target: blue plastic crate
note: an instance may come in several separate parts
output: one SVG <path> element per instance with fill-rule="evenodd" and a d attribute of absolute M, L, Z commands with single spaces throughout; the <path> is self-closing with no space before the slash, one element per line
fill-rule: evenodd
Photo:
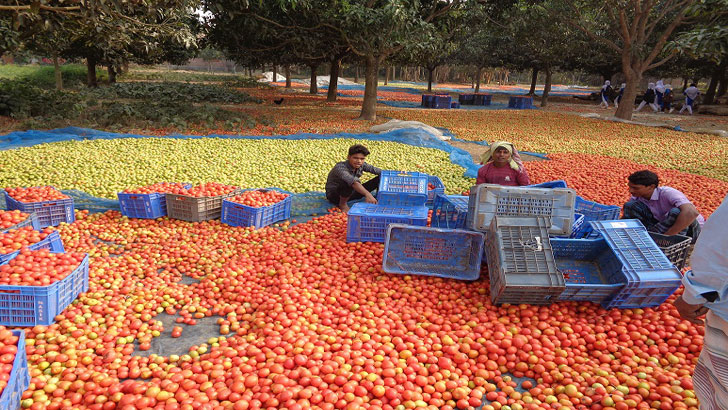
<path fill-rule="evenodd" d="M 559 296 L 559 300 L 572 301 L 588 301 L 596 303 L 600 303 L 610 298 L 618 291 L 625 286 L 624 282 L 612 282 L 620 277 L 615 273 L 624 267 L 604 239 L 578 239 L 552 238 L 551 243 L 558 270 L 563 274 L 566 285 L 564 292 Z"/>
<path fill-rule="evenodd" d="M 77 298 L 79 294 L 88 290 L 89 282 L 89 258 L 87 254 L 84 259 L 74 271 L 65 278 L 48 286 L 22 286 L 0 285 L 0 325 L 9 326 L 23 326 L 50 325 L 54 323 L 54 318 Z"/>
<path fill-rule="evenodd" d="M 567 184 L 565 181 L 561 180 L 555 180 L 553 181 L 549 181 L 538 184 L 527 185 L 529 186 L 527 187 L 542 188 L 567 188 Z"/>
<path fill-rule="evenodd" d="M 28 368 L 27 357 L 25 346 L 26 344 L 23 330 L 12 330 L 13 335 L 18 337 L 17 348 L 17 352 L 13 361 L 12 367 L 7 384 L 0 396 L 0 409 L 6 410 L 7 409 L 19 409 L 21 405 L 22 394 L 29 386 L 31 380 Z"/>
<path fill-rule="evenodd" d="M 25 220 L 4 230 L 0 233 L 4 233 L 14 229 L 22 228 L 28 226 L 32 226 L 36 230 L 41 230 L 40 224 L 35 213 L 31 213 Z"/>
<path fill-rule="evenodd" d="M 474 94 L 473 97 L 473 103 L 471 104 L 475 105 L 486 106 L 491 105 L 492 99 L 492 95 L 490 94 Z"/>
<path fill-rule="evenodd" d="M 578 213 L 574 213 L 574 219 L 572 225 L 572 232 L 568 235 L 554 235 L 554 237 L 561 238 L 574 238 L 575 236 L 575 232 L 579 232 L 584 223 L 584 215 Z"/>
<path fill-rule="evenodd" d="M 27 247 L 31 250 L 47 249 L 55 253 L 61 253 L 65 251 L 59 232 L 54 231 L 42 240 L 36 243 L 30 245 Z M 0 265 L 1 265 L 14 258 L 20 251 L 16 251 L 8 254 L 0 254 Z"/>
<path fill-rule="evenodd" d="M 473 105 L 474 103 L 475 94 L 462 94 L 458 96 L 458 100 L 461 105 Z"/>
<path fill-rule="evenodd" d="M 469 197 L 460 195 L 449 195 L 437 194 L 433 206 L 433 211 L 431 219 L 431 226 L 435 227 L 453 229 L 459 229 L 464 228 L 468 210 L 468 203 Z"/>
<path fill-rule="evenodd" d="M 585 215 L 585 221 L 615 220 L 619 218 L 621 210 L 619 206 L 600 204 L 596 202 L 586 200 L 578 195 L 575 201 L 575 212 Z"/>
<path fill-rule="evenodd" d="M 453 102 L 455 101 L 451 102 L 451 107 L 449 107 L 455 109 L 460 108 L 460 103 L 458 102 Z"/>
<path fill-rule="evenodd" d="M 35 213 L 38 223 L 37 229 L 41 229 L 50 226 L 56 226 L 62 223 L 73 223 L 75 219 L 73 198 L 66 199 L 27 203 L 18 201 L 11 197 L 4 190 L 6 205 L 8 210 L 19 210 L 26 213 Z"/>
<path fill-rule="evenodd" d="M 533 100 L 531 96 L 510 96 L 508 106 L 509 108 L 522 109 L 527 109 L 532 108 L 532 104 Z"/>
<path fill-rule="evenodd" d="M 435 198 L 438 194 L 445 195 L 445 188 L 444 184 L 440 178 L 433 175 L 428 175 L 428 183 L 427 200 L 425 205 L 431 208 L 434 206 L 434 202 Z M 434 188 L 429 190 L 429 184 L 433 184 Z"/>
<path fill-rule="evenodd" d="M 471 231 L 410 226 L 399 224 L 390 224 L 387 229 L 383 259 L 383 270 L 388 273 L 425 275 L 464 280 L 475 280 L 479 278 L 484 244 L 484 234 Z"/>
<path fill-rule="evenodd" d="M 416 172 L 405 172 L 386 170 L 381 173 L 377 196 L 377 200 L 380 205 L 397 206 L 424 206 L 428 198 L 428 185 L 429 175 L 424 173 Z"/>
<path fill-rule="evenodd" d="M 290 195 L 281 201 L 272 205 L 263 207 L 253 207 L 234 202 L 227 199 L 223 200 L 222 207 L 221 222 L 231 226 L 242 226 L 244 227 L 253 226 L 257 228 L 261 228 L 276 222 L 289 219 L 291 214 L 292 197 Z M 264 188 L 259 191 L 267 191 Z"/>
<path fill-rule="evenodd" d="M 605 308 L 631 308 L 654 307 L 663 303 L 681 284 L 682 276 L 680 272 L 664 254 L 657 245 L 639 220 L 613 220 L 609 221 L 590 221 L 591 226 L 602 235 L 624 267 L 621 271 L 614 273 L 615 277 L 610 279 L 613 283 L 623 281 L 627 284 L 612 298 L 602 303 Z"/>
<path fill-rule="evenodd" d="M 431 108 L 433 104 L 434 95 L 422 94 L 422 99 L 421 106 L 425 108 Z"/>
<path fill-rule="evenodd" d="M 452 97 L 449 95 L 434 95 L 431 105 L 431 108 L 440 109 L 447 109 L 451 108 L 452 101 Z"/>
<path fill-rule="evenodd" d="M 359 202 L 353 205 L 348 213 L 347 234 L 347 242 L 385 242 L 387 228 L 390 224 L 395 223 L 418 226 L 427 226 L 428 209 L 424 206 L 414 207 L 397 207 Z"/>

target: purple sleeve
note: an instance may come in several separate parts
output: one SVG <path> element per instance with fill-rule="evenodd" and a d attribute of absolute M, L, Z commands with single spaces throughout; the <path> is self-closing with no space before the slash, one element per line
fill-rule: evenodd
<path fill-rule="evenodd" d="M 672 207 L 678 208 L 685 204 L 692 204 L 690 200 L 681 192 L 673 188 L 669 187 L 664 187 L 660 195 L 660 200 L 668 202 Z"/>
<path fill-rule="evenodd" d="M 518 171 L 517 179 L 518 185 L 521 186 L 530 185 L 530 179 L 528 174 L 525 168 L 521 167 L 521 169 L 519 173 Z"/>

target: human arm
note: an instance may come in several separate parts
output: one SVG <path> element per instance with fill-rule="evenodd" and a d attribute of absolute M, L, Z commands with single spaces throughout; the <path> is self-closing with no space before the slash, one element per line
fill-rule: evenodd
<path fill-rule="evenodd" d="M 380 168 L 371 165 L 365 162 L 362 166 L 362 171 L 374 174 L 375 175 L 381 175 L 382 171 Z"/>
<path fill-rule="evenodd" d="M 679 314 L 683 319 L 687 320 L 692 323 L 697 324 L 703 324 L 703 321 L 698 317 L 705 315 L 708 311 L 710 309 L 702 304 L 691 304 L 685 301 L 682 295 L 677 298 L 673 304 L 677 309 Z"/>
<path fill-rule="evenodd" d="M 372 195 L 359 181 L 357 181 L 352 184 L 353 189 L 364 197 L 366 203 L 375 204 L 377 204 L 377 200 Z"/>
<path fill-rule="evenodd" d="M 674 235 L 678 234 L 683 230 L 689 227 L 692 222 L 698 217 L 699 213 L 696 207 L 691 203 L 684 203 L 686 204 L 679 205 L 680 213 L 676 219 L 675 223 L 665 232 L 665 235 Z"/>
<path fill-rule="evenodd" d="M 486 177 L 487 165 L 483 165 L 483 166 L 479 168 L 478 173 L 476 179 L 476 185 L 486 183 Z"/>

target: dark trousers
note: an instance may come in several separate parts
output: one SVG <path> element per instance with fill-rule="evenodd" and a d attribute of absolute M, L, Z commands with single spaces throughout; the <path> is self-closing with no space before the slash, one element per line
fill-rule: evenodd
<path fill-rule="evenodd" d="M 357 200 L 363 198 L 363 195 L 355 191 L 352 186 L 341 185 L 337 191 L 333 192 L 327 192 L 326 195 L 328 201 L 333 204 L 338 205 L 341 197 L 348 197 L 349 201 L 353 200 Z M 372 192 L 377 189 L 379 185 L 380 178 L 381 177 L 377 176 L 361 185 L 368 191 Z"/>
<path fill-rule="evenodd" d="M 672 208 L 669 212 L 666 218 L 661 222 L 656 219 L 647 205 L 641 202 L 634 200 L 626 202 L 623 208 L 623 219 L 639 219 L 648 231 L 663 234 L 674 225 L 677 218 L 681 212 L 679 208 Z M 701 229 L 699 222 L 695 219 L 688 227 L 679 233 L 679 234 L 688 236 L 692 238 L 692 243 L 695 243 L 700 233 Z"/>

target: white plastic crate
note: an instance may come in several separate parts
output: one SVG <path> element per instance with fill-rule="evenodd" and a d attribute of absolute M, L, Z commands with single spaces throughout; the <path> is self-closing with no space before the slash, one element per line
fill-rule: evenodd
<path fill-rule="evenodd" d="M 465 226 L 468 229 L 484 232 L 488 231 L 492 220 L 494 216 L 522 217 L 543 217 L 550 218 L 551 223 L 548 232 L 555 235 L 569 235 L 574 221 L 574 211 L 576 192 L 568 188 L 544 188 L 512 187 L 493 184 L 481 184 L 471 188 L 468 206 L 468 213 Z"/>

